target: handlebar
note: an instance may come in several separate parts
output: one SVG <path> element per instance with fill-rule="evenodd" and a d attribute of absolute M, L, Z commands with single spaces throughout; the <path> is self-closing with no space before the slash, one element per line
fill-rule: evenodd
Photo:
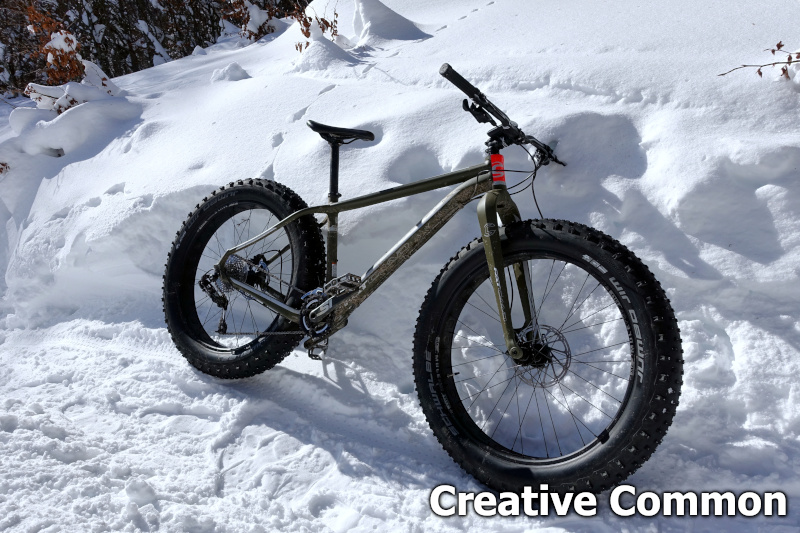
<path fill-rule="evenodd" d="M 559 161 L 551 148 L 534 137 L 526 134 L 501 110 L 495 105 L 479 90 L 451 67 L 448 63 L 444 63 L 439 70 L 440 75 L 449 81 L 468 96 L 479 109 L 473 110 L 468 107 L 465 100 L 464 108 L 472 112 L 476 119 L 485 122 L 476 111 L 480 112 L 480 108 L 492 115 L 499 121 L 504 131 L 504 137 L 512 144 L 530 144 L 542 153 L 542 164 L 546 165 L 551 161 L 566 166 L 563 162 Z"/>
<path fill-rule="evenodd" d="M 474 86 L 453 69 L 448 63 L 444 63 L 440 68 L 439 73 L 442 76 L 453 84 L 469 97 L 478 103 L 482 100 L 485 100 L 485 96 Z"/>
<path fill-rule="evenodd" d="M 525 135 L 518 127 L 516 123 L 510 120 L 508 116 L 496 106 L 481 92 L 452 68 L 448 63 L 444 63 L 439 71 L 442 76 L 452 83 L 463 92 L 479 106 L 484 108 L 488 112 L 498 119 L 502 126 L 510 127 L 520 140 L 524 139 Z"/>

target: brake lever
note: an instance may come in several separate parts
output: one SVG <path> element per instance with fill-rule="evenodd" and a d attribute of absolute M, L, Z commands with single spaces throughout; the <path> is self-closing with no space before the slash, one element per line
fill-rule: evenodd
<path fill-rule="evenodd" d="M 541 159 L 541 165 L 544 166 L 548 165 L 551 162 L 564 166 L 567 164 L 558 159 L 553 151 L 549 146 L 545 145 L 546 150 L 539 150 L 539 153 L 543 154 L 543 157 Z"/>
<path fill-rule="evenodd" d="M 534 146 L 542 155 L 542 166 L 548 165 L 551 161 L 562 166 L 567 166 L 565 162 L 560 161 L 556 156 L 552 148 L 548 145 L 543 143 L 532 136 L 528 135 L 526 138 L 526 142 Z"/>
<path fill-rule="evenodd" d="M 562 166 L 566 167 L 567 165 L 566 163 L 559 160 L 551 150 L 550 158 L 552 162 L 556 163 Z"/>
<path fill-rule="evenodd" d="M 498 126 L 492 118 L 486 111 L 483 107 L 476 104 L 475 103 L 469 104 L 468 100 L 464 99 L 462 103 L 462 108 L 466 111 L 470 112 L 476 120 L 480 123 L 489 123 L 494 126 Z"/>

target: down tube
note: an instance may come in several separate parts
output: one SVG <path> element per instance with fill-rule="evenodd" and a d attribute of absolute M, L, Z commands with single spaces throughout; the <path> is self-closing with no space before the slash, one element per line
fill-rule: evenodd
<path fill-rule="evenodd" d="M 343 327 L 348 316 L 407 260 L 415 253 L 459 211 L 477 195 L 485 193 L 490 190 L 492 185 L 491 173 L 480 174 L 475 180 L 468 180 L 455 189 L 432 209 L 401 239 L 362 276 L 363 281 L 360 288 L 346 297 L 334 310 L 334 330 Z"/>

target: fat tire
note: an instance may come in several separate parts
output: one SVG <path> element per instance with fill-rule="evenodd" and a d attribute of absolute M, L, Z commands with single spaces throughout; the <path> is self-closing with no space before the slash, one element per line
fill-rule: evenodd
<path fill-rule="evenodd" d="M 500 230 L 504 257 L 520 250 L 560 249 L 569 251 L 572 257 L 583 258 L 584 266 L 601 282 L 613 277 L 630 300 L 630 306 L 638 315 L 642 335 L 643 351 L 632 351 L 641 367 L 642 379 L 621 411 L 626 411 L 624 417 L 611 432 L 611 438 L 582 454 L 559 463 L 545 465 L 510 459 L 497 452 L 464 429 L 468 424 L 459 397 L 447 397 L 444 374 L 439 369 L 443 356 L 437 349 L 448 312 L 460 291 L 466 291 L 467 278 L 482 268 L 488 278 L 488 268 L 481 239 L 476 239 L 463 248 L 446 264 L 429 289 L 417 320 L 413 351 L 413 366 L 415 383 L 422 409 L 435 436 L 454 461 L 475 478 L 494 490 L 520 492 L 524 487 L 547 483 L 551 492 L 588 491 L 599 493 L 617 485 L 633 473 L 651 456 L 671 425 L 679 400 L 683 371 L 683 360 L 679 327 L 666 294 L 648 268 L 629 250 L 612 238 L 590 227 L 562 220 L 548 219 L 516 223 Z M 626 322 L 629 340 L 633 339 L 630 325 Z"/>
<path fill-rule="evenodd" d="M 192 211 L 177 233 L 168 256 L 163 279 L 163 307 L 167 328 L 177 348 L 190 364 L 202 372 L 219 378 L 232 379 L 249 377 L 268 370 L 283 360 L 300 342 L 304 335 L 297 325 L 280 316 L 272 326 L 272 332 L 297 332 L 297 334 L 264 335 L 248 344 L 230 350 L 220 346 L 214 346 L 197 333 L 192 321 L 196 315 L 193 291 L 194 275 L 191 258 L 200 254 L 205 243 L 198 240 L 203 228 L 216 217 L 221 220 L 230 212 L 235 214 L 236 205 L 242 202 L 266 207 L 280 219 L 308 206 L 305 202 L 289 188 L 273 181 L 251 179 L 232 182 L 211 193 Z M 286 303 L 299 308 L 300 300 L 299 295 L 322 285 L 324 278 L 325 251 L 319 226 L 312 215 L 305 215 L 285 227 L 292 248 L 294 288 Z"/>

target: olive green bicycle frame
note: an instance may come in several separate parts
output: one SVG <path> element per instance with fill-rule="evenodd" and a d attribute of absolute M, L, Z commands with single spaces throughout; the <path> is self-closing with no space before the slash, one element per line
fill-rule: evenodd
<path fill-rule="evenodd" d="M 504 185 L 494 188 L 489 161 L 479 165 L 343 201 L 305 208 L 290 215 L 258 235 L 226 251 L 216 266 L 217 271 L 223 280 L 254 299 L 267 308 L 295 323 L 300 323 L 300 311 L 272 295 L 226 275 L 224 265 L 232 255 L 266 238 L 301 217 L 314 214 L 327 214 L 327 254 L 326 283 L 336 277 L 338 214 L 430 191 L 461 183 L 436 205 L 363 275 L 359 287 L 351 292 L 331 297 L 311 312 L 311 319 L 321 320 L 330 316 L 331 327 L 325 339 L 343 327 L 351 313 L 468 203 L 483 194 L 477 209 L 490 276 L 494 289 L 508 352 L 515 359 L 522 357 L 511 322 L 508 292 L 505 281 L 501 243 L 503 228 L 498 225 L 498 216 L 503 226 L 521 220 L 518 209 Z M 525 318 L 525 327 L 537 324 L 530 287 L 528 269 L 515 263 L 514 270 Z M 267 265 L 284 253 L 285 248 L 266 260 Z M 529 338 L 536 332 L 528 332 Z"/>

